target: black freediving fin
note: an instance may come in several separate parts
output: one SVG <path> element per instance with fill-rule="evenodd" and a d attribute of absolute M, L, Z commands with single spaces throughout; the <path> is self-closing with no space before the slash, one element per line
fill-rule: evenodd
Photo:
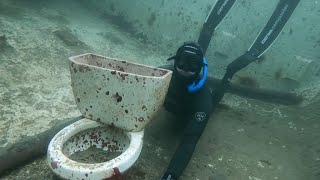
<path fill-rule="evenodd" d="M 284 27 L 297 6 L 300 0 L 280 0 L 275 10 L 265 26 L 247 52 L 239 57 L 227 66 L 227 70 L 223 78 L 219 87 L 215 90 L 213 98 L 214 107 L 220 102 L 223 97 L 226 90 L 227 89 L 234 74 L 248 65 L 252 62 L 258 59 L 274 42 Z"/>
<path fill-rule="evenodd" d="M 280 0 L 275 10 L 272 15 L 263 29 L 259 34 L 254 42 L 245 54 L 241 56 L 234 61 L 228 65 L 226 74 L 222 80 L 230 80 L 234 74 L 251 63 L 256 60 L 267 51 L 268 48 L 273 44 L 284 27 L 300 1 L 301 0 Z"/>
<path fill-rule="evenodd" d="M 203 49 L 203 50 L 205 53 L 210 43 L 213 33 L 216 29 L 217 27 L 227 14 L 232 7 L 236 1 L 237 0 L 218 0 L 215 4 L 211 9 L 204 23 L 199 37 L 198 42 Z"/>

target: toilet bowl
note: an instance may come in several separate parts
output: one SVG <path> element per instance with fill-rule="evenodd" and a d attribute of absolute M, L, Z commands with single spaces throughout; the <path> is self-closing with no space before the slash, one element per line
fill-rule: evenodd
<path fill-rule="evenodd" d="M 144 131 L 134 132 L 124 131 L 120 129 L 105 126 L 101 123 L 84 118 L 62 129 L 49 143 L 47 160 L 51 169 L 62 178 L 69 179 L 104 179 L 125 171 L 132 166 L 139 156 L 142 146 Z M 104 149 L 107 153 L 121 152 L 122 154 L 106 162 L 89 164 L 90 163 L 83 163 L 77 162 L 69 158 L 73 154 L 77 152 L 86 150 L 93 146 Z"/>
<path fill-rule="evenodd" d="M 77 56 L 70 57 L 71 84 L 76 104 L 84 118 L 66 127 L 56 134 L 50 142 L 48 147 L 47 156 L 47 162 L 52 171 L 59 176 L 66 179 L 104 179 L 121 174 L 131 167 L 138 158 L 143 144 L 144 128 L 154 117 L 159 111 L 163 103 L 171 80 L 172 72 L 168 70 L 143 65 L 92 54 L 85 54 Z M 118 153 L 112 159 L 108 159 L 104 162 L 79 162 L 69 157 L 83 151 L 89 150 L 92 147 L 99 148 L 104 151 L 106 155 L 114 153 Z"/>

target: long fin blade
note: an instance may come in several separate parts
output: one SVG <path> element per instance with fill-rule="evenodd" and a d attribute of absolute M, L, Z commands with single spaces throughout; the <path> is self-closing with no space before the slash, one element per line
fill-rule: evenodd
<path fill-rule="evenodd" d="M 210 11 L 204 23 L 199 37 L 198 42 L 203 49 L 203 50 L 205 53 L 210 43 L 213 33 L 217 28 L 218 26 L 228 13 L 233 6 L 236 1 L 237 0 L 218 0 L 214 5 Z"/>
<path fill-rule="evenodd" d="M 272 15 L 263 29 L 259 34 L 254 42 L 248 50 L 251 55 L 258 58 L 273 44 L 285 26 L 289 19 L 292 14 L 300 1 L 301 0 L 280 0 L 275 10 Z"/>

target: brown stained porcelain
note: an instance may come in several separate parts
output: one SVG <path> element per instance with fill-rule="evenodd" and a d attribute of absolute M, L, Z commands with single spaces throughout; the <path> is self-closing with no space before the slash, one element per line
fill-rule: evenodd
<path fill-rule="evenodd" d="M 84 54 L 70 58 L 70 66 L 72 86 L 73 91 L 77 105 L 81 113 L 87 118 L 130 131 L 140 131 L 147 125 L 156 114 L 162 105 L 166 95 L 172 75 L 171 71 L 138 64 L 92 54 Z"/>

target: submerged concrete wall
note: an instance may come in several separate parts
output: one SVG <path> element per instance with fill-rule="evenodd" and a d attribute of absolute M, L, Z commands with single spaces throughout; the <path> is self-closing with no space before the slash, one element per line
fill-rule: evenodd
<path fill-rule="evenodd" d="M 260 60 L 251 64 L 240 72 L 236 74 L 233 80 L 241 84 L 265 88 L 269 88 L 287 91 L 295 91 L 303 94 L 306 98 L 311 98 L 316 94 L 320 92 L 319 78 L 320 74 L 320 24 L 317 22 L 320 15 L 320 8 L 317 0 L 311 0 L 309 1 L 301 1 L 285 28 L 271 48 L 265 54 Z M 107 0 L 103 1 L 99 0 L 91 0 L 93 1 L 81 0 L 103 13 L 106 18 L 113 18 L 113 22 L 130 32 L 135 37 L 145 42 L 154 45 L 169 56 L 173 54 L 178 46 L 184 41 L 191 40 L 197 40 L 203 23 L 210 9 L 217 1 L 205 0 L 200 1 L 192 0 L 177 1 L 161 0 Z M 254 1 L 238 0 L 232 10 L 220 25 L 215 33 L 207 52 L 207 57 L 211 75 L 215 77 L 222 78 L 226 65 L 246 51 L 250 46 L 271 15 L 279 0 L 266 1 L 262 0 Z"/>

